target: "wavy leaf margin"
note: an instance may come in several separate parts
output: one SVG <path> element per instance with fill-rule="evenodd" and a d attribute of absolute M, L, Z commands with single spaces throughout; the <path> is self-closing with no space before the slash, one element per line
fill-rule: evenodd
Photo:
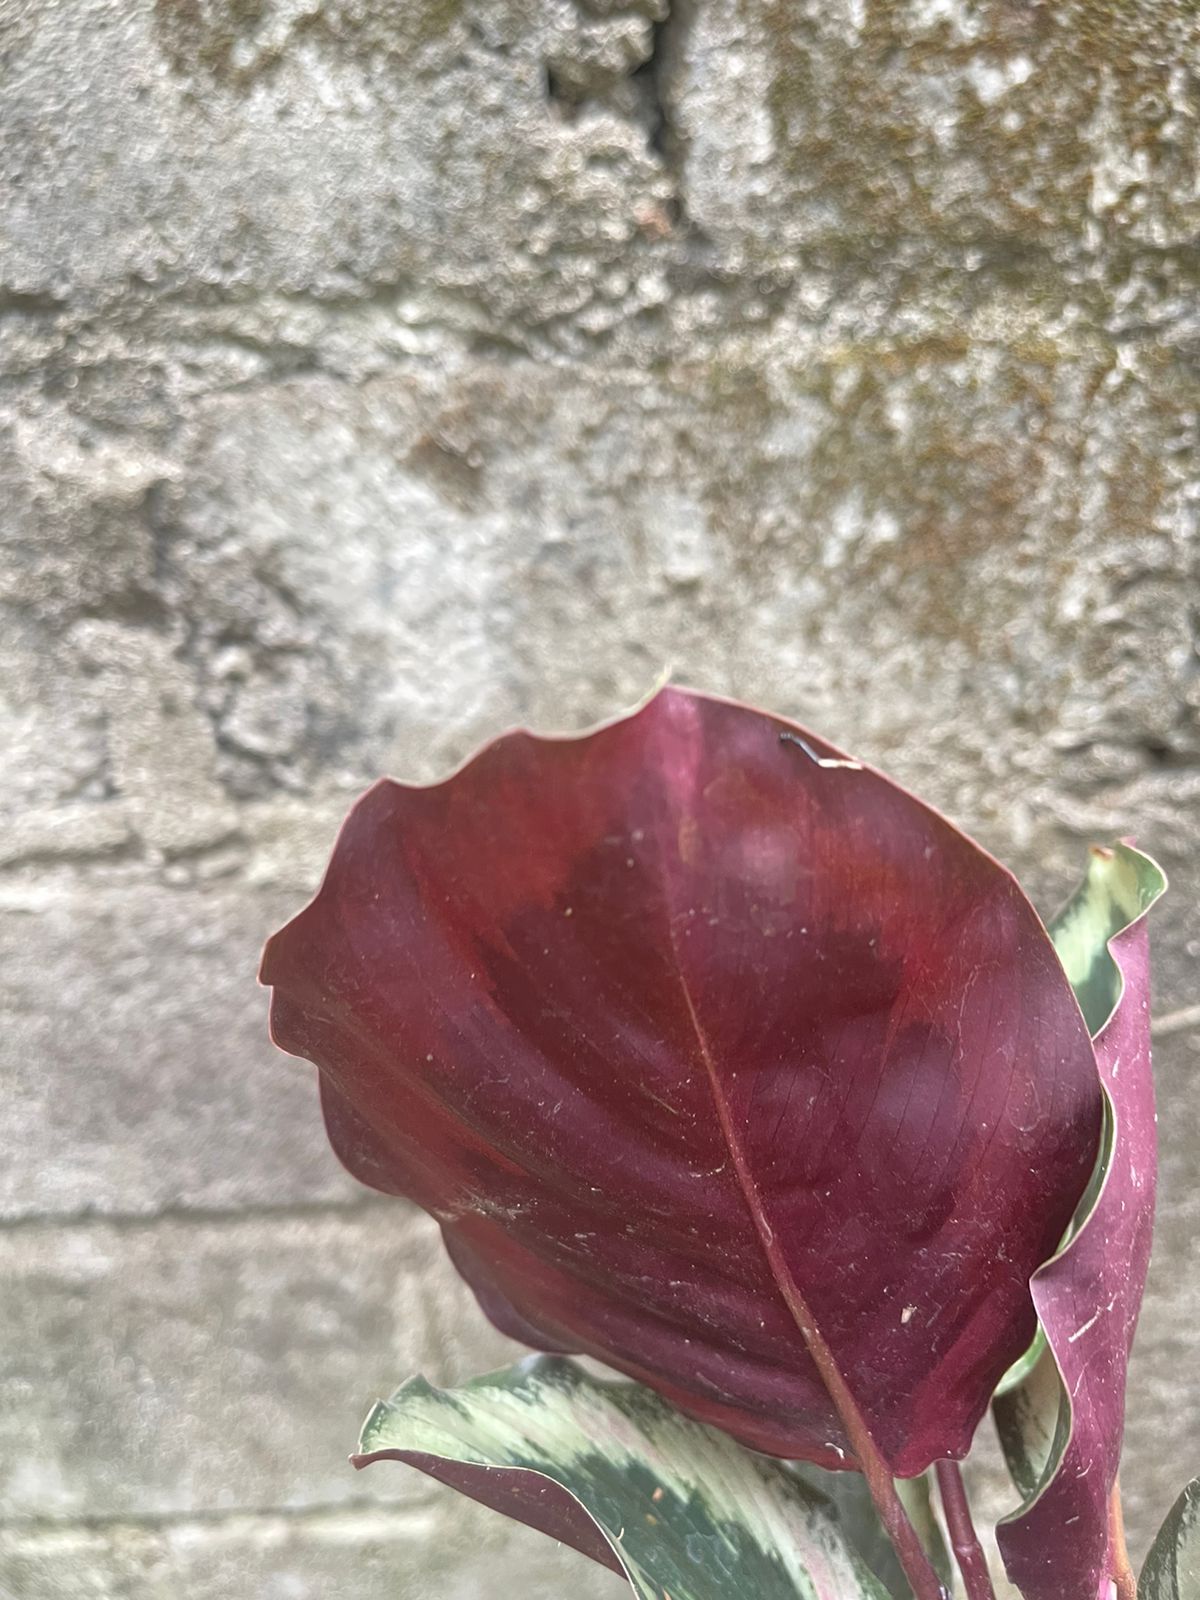
<path fill-rule="evenodd" d="M 1067 1240 L 1031 1281 L 1044 1347 L 1021 1376 L 1021 1362 L 999 1389 L 992 1408 L 1010 1472 L 1025 1501 L 998 1525 L 997 1536 L 1009 1575 L 1029 1600 L 1097 1600 L 1124 1551 L 1112 1506 L 1122 1436 L 1125 1370 L 1145 1281 L 1154 1206 L 1154 1106 L 1149 1054 L 1148 943 L 1144 918 L 1168 887 L 1164 872 L 1153 859 L 1125 841 L 1111 847 L 1092 847 L 1086 879 L 1048 928 L 1093 1036 L 1105 1098 L 1105 1123 L 1097 1165 Z"/>

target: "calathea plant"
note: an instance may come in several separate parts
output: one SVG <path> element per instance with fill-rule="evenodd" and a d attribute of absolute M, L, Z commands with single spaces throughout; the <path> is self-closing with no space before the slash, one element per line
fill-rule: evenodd
<path fill-rule="evenodd" d="M 318 1064 L 331 1142 L 352 1173 L 375 1188 L 413 1200 L 439 1221 L 450 1257 L 498 1328 L 544 1353 L 446 1392 L 414 1377 L 368 1416 L 356 1461 L 400 1460 L 561 1540 L 625 1577 L 641 1600 L 857 1600 L 890 1594 L 937 1600 L 952 1582 L 928 1488 L 936 1480 L 962 1587 L 973 1600 L 992 1592 L 958 1469 L 990 1404 L 1023 1505 L 997 1531 L 1006 1569 L 1028 1600 L 1129 1600 L 1135 1591 L 1122 1536 L 1117 1480 L 1126 1369 L 1148 1259 L 1155 1175 L 1145 913 L 1165 888 L 1161 871 L 1128 843 L 1093 849 L 1084 883 L 1047 931 L 1010 873 L 945 820 L 884 777 L 786 721 L 714 697 L 667 688 L 632 715 L 578 739 L 506 734 L 446 781 L 426 788 L 381 781 L 351 811 L 316 899 L 268 943 L 262 970 L 277 1044 Z M 1197 1546 L 1195 1493 L 1173 1513 L 1146 1568 L 1146 1595 L 1179 1599 Z M 583 1353 L 613 1371 L 602 1380 L 570 1358 Z"/>

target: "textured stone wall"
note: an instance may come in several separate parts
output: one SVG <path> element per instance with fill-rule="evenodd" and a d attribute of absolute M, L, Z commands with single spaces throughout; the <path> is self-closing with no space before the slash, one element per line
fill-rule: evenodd
<path fill-rule="evenodd" d="M 1017 867 L 1046 911 L 1073 880 L 1087 841 L 1134 828 L 1175 880 L 1155 930 L 1165 1178 L 1158 1248 L 1133 1378 L 1126 1493 L 1137 1546 L 1200 1461 L 1198 1091 L 1200 759 L 1197 552 L 1200 313 L 1200 22 L 1193 0 L 57 0 L 0 2 L 0 516 L 0 887 L 5 1091 L 0 1106 L 0 1594 L 26 1600 L 282 1597 L 437 1600 L 620 1594 L 616 1580 L 396 1469 L 355 1476 L 344 1463 L 365 1404 L 417 1366 L 444 1379 L 506 1359 L 413 1214 L 358 1192 L 325 1151 L 310 1074 L 269 1050 L 253 974 L 260 939 L 309 893 L 348 799 L 380 771 L 430 778 L 506 723 L 578 727 L 640 696 L 662 671 L 790 713 L 906 780 Z"/>

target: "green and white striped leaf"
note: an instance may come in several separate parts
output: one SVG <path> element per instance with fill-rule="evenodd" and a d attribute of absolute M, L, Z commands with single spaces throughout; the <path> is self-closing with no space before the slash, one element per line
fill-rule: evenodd
<path fill-rule="evenodd" d="M 1047 927 L 1093 1038 L 1101 1032 L 1111 1018 L 1121 998 L 1124 984 L 1121 971 L 1109 947 L 1111 941 L 1150 909 L 1166 890 L 1166 876 L 1154 860 L 1125 842 L 1109 848 L 1093 848 L 1085 880 Z"/>
<path fill-rule="evenodd" d="M 560 1539 L 626 1577 L 639 1600 L 885 1600 L 887 1592 L 848 1543 L 832 1505 L 780 1462 L 757 1455 L 718 1431 L 688 1419 L 650 1389 L 629 1382 L 597 1379 L 567 1358 L 538 1356 L 446 1391 L 415 1378 L 374 1409 L 364 1424 L 356 1466 L 387 1458 L 406 1462 L 484 1503 Z"/>
<path fill-rule="evenodd" d="M 856 1472 L 831 1472 L 808 1463 L 793 1462 L 790 1469 L 831 1503 L 846 1537 L 894 1600 L 913 1600 L 913 1593 L 894 1549 L 880 1521 L 865 1478 Z M 953 1589 L 953 1567 L 933 1505 L 931 1490 L 932 1471 L 915 1478 L 894 1480 L 898 1496 L 947 1594 Z"/>
<path fill-rule="evenodd" d="M 1200 1600 L 1200 1477 L 1192 1481 L 1178 1498 L 1161 1527 L 1143 1566 L 1138 1585 L 1138 1600 Z"/>

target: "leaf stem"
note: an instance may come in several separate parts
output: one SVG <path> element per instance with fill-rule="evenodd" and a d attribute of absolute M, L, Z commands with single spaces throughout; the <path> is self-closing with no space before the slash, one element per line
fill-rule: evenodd
<path fill-rule="evenodd" d="M 857 1457 L 873 1502 L 916 1600 L 950 1600 L 940 1580 L 897 1492 L 894 1480 L 841 1373 L 815 1327 L 806 1325 L 797 1317 L 816 1365 Z"/>
<path fill-rule="evenodd" d="M 916 1600 L 951 1600 L 937 1573 L 895 1489 L 894 1480 L 885 1471 L 884 1475 L 868 1470 L 863 1473 L 873 1502 Z"/>
<path fill-rule="evenodd" d="M 968 1498 L 958 1462 L 939 1459 L 935 1469 L 949 1534 L 968 1600 L 996 1600 L 987 1562 L 973 1523 Z"/>
<path fill-rule="evenodd" d="M 679 961 L 674 923 L 669 924 L 682 993 L 711 1090 L 716 1113 L 733 1167 L 776 1285 L 802 1337 L 862 1471 L 873 1502 L 916 1600 L 950 1600 L 896 1491 L 894 1479 L 863 1414 L 793 1275 L 768 1219 L 720 1081 L 709 1043 Z"/>
<path fill-rule="evenodd" d="M 1112 1576 L 1117 1592 L 1117 1600 L 1136 1600 L 1136 1582 L 1129 1559 L 1124 1530 L 1124 1523 L 1119 1481 L 1114 1482 L 1109 1504 L 1109 1527 Z"/>
<path fill-rule="evenodd" d="M 812 1356 L 857 1457 L 873 1502 L 916 1600 L 950 1600 L 939 1578 L 895 1488 L 895 1482 L 831 1354 L 814 1327 L 800 1323 Z"/>

